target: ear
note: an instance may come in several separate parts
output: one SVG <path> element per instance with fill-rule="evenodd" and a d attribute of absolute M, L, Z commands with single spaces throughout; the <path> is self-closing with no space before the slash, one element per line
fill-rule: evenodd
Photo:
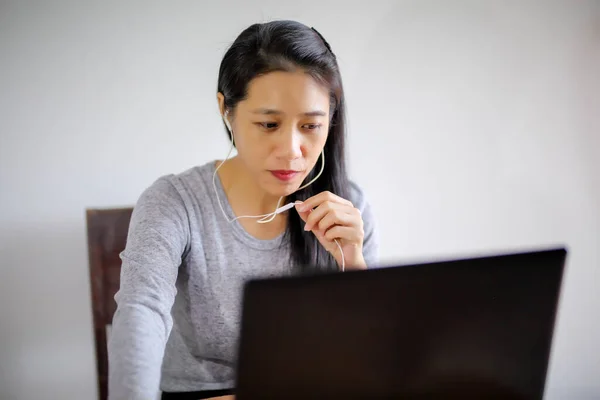
<path fill-rule="evenodd" d="M 217 95 L 217 98 L 221 115 L 224 122 L 226 126 L 230 133 L 232 133 L 232 129 L 229 120 L 228 116 L 229 110 L 225 107 L 223 94 L 219 92 Z"/>
<path fill-rule="evenodd" d="M 222 117 L 225 117 L 226 109 L 225 104 L 225 100 L 224 95 L 220 92 L 218 92 L 217 95 L 218 104 L 219 108 L 219 111 Z"/>

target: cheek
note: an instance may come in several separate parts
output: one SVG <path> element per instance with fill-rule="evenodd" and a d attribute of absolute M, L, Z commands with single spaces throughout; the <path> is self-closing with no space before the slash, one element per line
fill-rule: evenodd
<path fill-rule="evenodd" d="M 250 135 L 240 138 L 237 148 L 238 157 L 242 159 L 247 168 L 251 170 L 262 169 L 262 167 L 268 158 L 270 153 L 268 143 L 254 138 Z"/>
<path fill-rule="evenodd" d="M 317 134 L 308 136 L 305 141 L 306 156 L 309 158 L 317 158 L 320 154 L 325 145 L 327 138 L 327 133 L 323 134 Z"/>
<path fill-rule="evenodd" d="M 238 147 L 238 156 L 249 162 L 256 163 L 257 160 L 264 159 L 266 154 L 265 147 L 255 142 L 250 140 L 243 143 Z"/>
<path fill-rule="evenodd" d="M 257 150 L 257 141 L 255 138 L 256 134 L 252 131 L 253 127 L 246 124 L 237 127 L 235 137 L 235 142 L 237 151 L 240 157 L 251 157 Z"/>

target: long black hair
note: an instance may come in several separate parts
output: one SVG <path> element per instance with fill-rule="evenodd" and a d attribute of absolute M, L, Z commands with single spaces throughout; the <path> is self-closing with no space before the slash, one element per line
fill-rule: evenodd
<path fill-rule="evenodd" d="M 300 70 L 305 72 L 330 90 L 330 122 L 328 136 L 324 147 L 325 163 L 323 174 L 309 186 L 289 196 L 289 201 L 304 200 L 323 191 L 329 191 L 343 198 L 348 198 L 348 181 L 345 156 L 345 106 L 342 82 L 337 60 L 329 45 L 321 35 L 314 29 L 295 21 L 274 21 L 266 23 L 251 25 L 240 34 L 225 54 L 219 69 L 218 90 L 224 97 L 225 109 L 230 111 L 230 116 L 237 103 L 246 99 L 248 86 L 253 78 L 275 71 L 291 71 Z M 291 262 L 301 267 L 318 267 L 322 269 L 330 269 L 335 267 L 335 259 L 320 245 L 312 232 L 305 232 L 299 215 L 295 212 L 289 212 L 286 230 L 284 238 L 288 240 L 291 247 Z M 306 182 L 312 179 L 321 167 L 321 158 L 306 178 Z"/>

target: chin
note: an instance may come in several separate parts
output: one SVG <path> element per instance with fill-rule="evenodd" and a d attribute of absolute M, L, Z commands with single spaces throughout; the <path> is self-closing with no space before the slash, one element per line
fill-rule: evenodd
<path fill-rule="evenodd" d="M 267 192 L 274 196 L 281 197 L 286 197 L 292 194 L 297 191 L 302 184 L 303 180 L 301 178 L 299 179 L 288 182 L 274 182 L 272 181 L 263 187 Z"/>
<path fill-rule="evenodd" d="M 286 182 L 277 180 L 277 179 L 270 176 L 268 180 L 265 183 L 263 187 L 268 193 L 274 196 L 281 197 L 286 197 L 292 194 L 298 190 L 301 186 L 304 181 L 305 176 L 301 176 L 294 179 Z"/>
<path fill-rule="evenodd" d="M 278 185 L 274 185 L 270 187 L 268 191 L 274 196 L 283 197 L 281 196 L 286 197 L 292 194 L 297 191 L 300 186 L 300 185 L 292 183 L 288 183 L 290 184 Z"/>

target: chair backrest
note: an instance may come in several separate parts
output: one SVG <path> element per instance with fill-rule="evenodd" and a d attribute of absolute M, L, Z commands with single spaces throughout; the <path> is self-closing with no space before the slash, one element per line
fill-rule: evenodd
<path fill-rule="evenodd" d="M 108 369 L 107 340 L 116 306 L 114 296 L 119 289 L 121 262 L 119 255 L 125 248 L 129 224 L 133 208 L 122 208 L 118 209 L 86 209 L 90 277 L 94 333 L 95 339 L 99 400 L 106 400 L 108 393 Z"/>

